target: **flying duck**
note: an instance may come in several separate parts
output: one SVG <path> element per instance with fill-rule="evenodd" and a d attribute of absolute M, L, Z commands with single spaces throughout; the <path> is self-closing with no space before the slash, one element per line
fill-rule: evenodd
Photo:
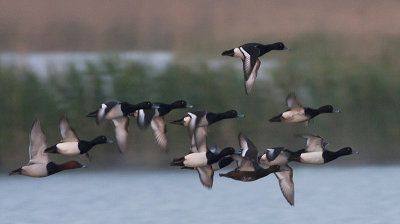
<path fill-rule="evenodd" d="M 272 50 L 290 50 L 281 42 L 265 45 L 257 43 L 248 43 L 240 46 L 233 49 L 224 51 L 221 56 L 225 56 L 238 57 L 243 61 L 244 81 L 246 94 L 248 95 L 250 92 L 257 76 L 257 73 L 261 63 L 258 57 L 260 57 L 266 53 Z"/>
<path fill-rule="evenodd" d="M 50 147 L 45 150 L 46 153 L 57 153 L 65 155 L 84 155 L 89 158 L 88 151 L 92 149 L 95 145 L 107 143 L 112 143 L 112 140 L 108 139 L 104 136 L 99 136 L 90 141 L 80 140 L 77 136 L 75 132 L 71 127 L 69 123 L 68 119 L 65 115 L 60 121 L 60 130 L 62 138 L 61 142 L 55 145 Z"/>
<path fill-rule="evenodd" d="M 10 172 L 9 171 L 9 175 L 23 175 L 33 177 L 43 177 L 51 175 L 59 172 L 63 170 L 87 167 L 83 165 L 76 161 L 71 161 L 60 164 L 57 164 L 49 161 L 48 156 L 44 151 L 47 147 L 46 138 L 41 128 L 40 122 L 39 120 L 35 120 L 32 127 L 30 135 L 30 142 L 29 151 L 30 159 L 27 165 L 17 169 Z"/>
<path fill-rule="evenodd" d="M 239 153 L 241 152 L 236 152 L 234 148 L 230 147 L 226 147 L 228 148 L 223 149 L 220 153 L 216 154 L 208 150 L 207 152 L 203 152 L 191 153 L 183 157 L 174 159 L 173 160 L 170 164 L 172 166 L 190 167 L 194 168 L 201 167 L 214 164 L 214 163 L 218 163 L 219 160 L 226 156 L 231 155 L 235 153 Z"/>
<path fill-rule="evenodd" d="M 294 93 L 290 93 L 287 97 L 286 99 L 286 103 L 289 108 L 288 110 L 274 117 L 269 120 L 271 122 L 281 122 L 292 123 L 305 122 L 307 126 L 308 125 L 310 120 L 316 116 L 322 113 L 336 113 L 341 112 L 337 109 L 336 109 L 331 105 L 326 105 L 321 107 L 317 109 L 315 109 L 307 107 L 302 107 L 298 102 Z"/>
<path fill-rule="evenodd" d="M 306 139 L 307 139 L 307 143 L 306 148 L 293 153 L 291 155 L 289 158 L 289 161 L 294 161 L 302 163 L 311 164 L 324 164 L 336 159 L 339 157 L 354 154 L 358 154 L 358 152 L 354 150 L 350 147 L 346 147 L 334 152 L 326 150 L 325 147 L 328 144 L 323 142 L 323 138 L 319 136 L 309 135 L 301 136 Z"/>
<path fill-rule="evenodd" d="M 102 120 L 105 119 L 112 120 L 115 127 L 115 131 L 117 142 L 120 152 L 124 152 L 126 150 L 128 133 L 129 119 L 128 115 L 132 115 L 138 110 L 143 109 L 158 108 L 158 106 L 152 104 L 151 102 L 147 101 L 135 105 L 125 102 L 111 101 L 101 105 L 101 108 L 88 114 L 87 117 L 96 117 L 96 123 L 99 125 Z"/>
<path fill-rule="evenodd" d="M 170 123 L 180 125 L 187 126 L 189 131 L 189 136 L 192 142 L 192 147 L 200 148 L 202 152 L 207 150 L 206 140 L 207 134 L 207 128 L 212 124 L 221 120 L 225 119 L 241 117 L 244 117 L 244 115 L 239 113 L 235 110 L 230 110 L 223 113 L 216 113 L 204 111 L 200 111 L 190 112 L 187 115 L 180 119 Z M 203 127 L 202 129 L 198 129 L 198 127 Z"/>
<path fill-rule="evenodd" d="M 258 150 L 251 140 L 247 138 L 244 134 L 240 133 L 238 139 L 239 137 L 239 143 L 242 150 L 242 156 L 233 157 L 237 162 L 238 167 L 236 169 L 225 174 L 218 174 L 222 177 L 232 178 L 232 179 L 245 182 L 257 180 L 270 174 L 271 173 L 282 171 L 279 165 L 273 165 L 266 169 L 262 168 L 259 164 L 258 159 Z"/>
<path fill-rule="evenodd" d="M 163 116 L 170 112 L 170 111 L 174 109 L 185 108 L 190 108 L 194 107 L 183 100 L 179 100 L 170 104 L 160 103 L 153 103 L 153 105 L 158 106 L 158 108 L 146 109 L 140 109 L 133 114 L 137 117 L 138 126 L 142 129 L 146 129 L 150 124 L 157 142 L 166 153 L 167 151 L 167 138 L 166 133 L 167 131 L 165 122 Z"/>
<path fill-rule="evenodd" d="M 274 173 L 278 180 L 281 191 L 283 195 L 289 204 L 293 206 L 294 204 L 294 190 L 293 173 L 293 169 L 288 165 L 289 159 L 292 153 L 292 152 L 282 147 L 278 147 L 272 148 L 266 150 L 264 155 L 262 155 L 259 161 L 260 165 L 269 166 L 278 165 L 287 171 L 278 172 Z"/>

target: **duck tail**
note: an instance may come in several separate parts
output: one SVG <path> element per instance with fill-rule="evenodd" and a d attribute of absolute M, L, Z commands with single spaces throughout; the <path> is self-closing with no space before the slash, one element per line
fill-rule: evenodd
<path fill-rule="evenodd" d="M 182 158 L 177 158 L 173 159 L 173 161 L 169 164 L 172 166 L 182 166 L 183 168 L 184 164 L 185 163 L 183 163 L 185 159 L 184 157 L 180 157 Z"/>
<path fill-rule="evenodd" d="M 22 173 L 22 168 L 17 168 L 19 169 L 14 170 L 10 172 L 9 171 L 9 176 L 14 175 L 21 175 Z"/>
<path fill-rule="evenodd" d="M 94 111 L 86 115 L 86 117 L 95 117 L 93 118 L 97 117 L 98 110 Z"/>
<path fill-rule="evenodd" d="M 282 114 L 278 115 L 268 120 L 271 122 L 281 122 L 281 115 Z"/>

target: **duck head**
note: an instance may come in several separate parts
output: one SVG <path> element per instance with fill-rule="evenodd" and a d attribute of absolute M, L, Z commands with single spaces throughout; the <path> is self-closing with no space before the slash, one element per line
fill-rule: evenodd
<path fill-rule="evenodd" d="M 245 115 L 243 114 L 238 113 L 236 110 L 231 110 L 224 112 L 222 115 L 226 118 L 232 118 L 241 117 L 245 117 Z"/>
<path fill-rule="evenodd" d="M 282 42 L 276 42 L 278 43 L 271 44 L 271 48 L 274 50 L 289 50 L 289 48 L 285 46 Z"/>
<path fill-rule="evenodd" d="M 323 106 L 319 108 L 318 109 L 319 112 L 322 113 L 338 113 L 341 111 L 337 109 L 336 109 L 331 105 L 326 105 L 324 106 Z"/>
<path fill-rule="evenodd" d="M 359 152 L 354 150 L 350 147 L 347 147 L 343 148 L 337 151 L 337 154 L 344 156 L 344 155 L 359 154 Z"/>
<path fill-rule="evenodd" d="M 185 101 L 183 100 L 179 100 L 174 102 L 170 105 L 174 108 L 191 108 L 194 106 L 189 104 Z"/>
<path fill-rule="evenodd" d="M 170 122 L 171 124 L 175 124 L 184 126 L 188 126 L 190 123 L 191 119 L 192 119 L 190 115 L 187 115 L 181 119 Z"/>
<path fill-rule="evenodd" d="M 108 143 L 112 143 L 114 142 L 110 139 L 109 139 L 105 136 L 99 136 L 97 137 L 91 141 L 94 144 L 103 144 Z"/>

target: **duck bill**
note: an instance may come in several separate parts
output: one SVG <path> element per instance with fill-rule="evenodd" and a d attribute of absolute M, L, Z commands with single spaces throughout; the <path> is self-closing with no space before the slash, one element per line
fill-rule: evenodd
<path fill-rule="evenodd" d="M 225 56 L 234 56 L 234 50 L 232 49 L 230 50 L 225 51 L 220 55 Z"/>
<path fill-rule="evenodd" d="M 82 164 L 80 168 L 87 168 L 87 166 L 83 164 L 83 166 Z"/>
<path fill-rule="evenodd" d="M 187 103 L 186 108 L 193 108 L 193 105 L 189 104 L 188 105 Z"/>
<path fill-rule="evenodd" d="M 338 109 L 335 109 L 334 107 L 333 112 L 335 113 L 339 113 L 342 112 Z"/>
<path fill-rule="evenodd" d="M 284 172 L 289 170 L 287 169 L 282 168 L 278 171 L 276 172 Z"/>
<path fill-rule="evenodd" d="M 180 125 L 184 126 L 184 118 L 170 122 L 172 124 Z"/>
<path fill-rule="evenodd" d="M 152 104 L 152 109 L 156 109 L 160 108 L 160 106 L 156 104 Z"/>
<path fill-rule="evenodd" d="M 352 154 L 359 154 L 359 152 L 354 150 L 352 150 Z"/>
<path fill-rule="evenodd" d="M 110 139 L 107 139 L 107 143 L 112 143 L 114 142 Z"/>
<path fill-rule="evenodd" d="M 241 156 L 242 154 L 242 152 L 237 150 L 235 150 L 234 154 L 239 155 Z"/>
<path fill-rule="evenodd" d="M 237 117 L 243 118 L 241 117 L 245 117 L 245 115 L 243 114 L 239 114 L 238 112 Z"/>
<path fill-rule="evenodd" d="M 291 49 L 285 46 L 283 49 L 284 50 L 289 50 Z"/>

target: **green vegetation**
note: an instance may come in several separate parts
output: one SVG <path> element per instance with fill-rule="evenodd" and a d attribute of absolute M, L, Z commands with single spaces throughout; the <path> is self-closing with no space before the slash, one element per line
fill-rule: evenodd
<path fill-rule="evenodd" d="M 87 113 L 97 109 L 100 103 L 114 99 L 136 103 L 146 100 L 165 102 L 172 102 L 179 99 L 184 99 L 195 106 L 195 110 L 206 110 L 218 112 L 234 109 L 245 114 L 246 118 L 224 121 L 210 127 L 209 140 L 210 145 L 238 147 L 237 136 L 239 131 L 246 133 L 262 151 L 268 147 L 277 146 L 285 146 L 291 149 L 298 149 L 304 146 L 304 141 L 293 137 L 295 133 L 312 133 L 322 135 L 330 144 L 328 148 L 334 150 L 348 145 L 361 152 L 359 156 L 346 159 L 360 164 L 380 163 L 387 164 L 400 160 L 400 153 L 398 149 L 400 132 L 400 65 L 397 61 L 400 56 L 400 44 L 393 42 L 364 58 L 358 56 L 344 44 L 321 37 L 313 37 L 300 40 L 291 44 L 292 51 L 285 55 L 281 54 L 269 55 L 263 58 L 279 58 L 279 65 L 273 69 L 272 78 L 267 79 L 261 73 L 250 96 L 244 94 L 242 71 L 232 68 L 211 69 L 203 63 L 188 65 L 173 64 L 166 69 L 156 73 L 139 64 L 122 62 L 114 58 L 107 59 L 98 64 L 87 63 L 86 68 L 78 71 L 74 65 L 60 73 L 54 73 L 47 79 L 40 79 L 29 70 L 0 66 L 0 137 L 0 166 L 7 169 L 27 162 L 30 126 L 35 118 L 40 118 L 49 146 L 59 141 L 58 119 L 64 114 L 68 115 L 73 126 L 81 139 L 90 139 L 102 134 L 115 138 L 110 122 L 105 122 L 99 127 L 89 118 L 84 117 Z M 182 155 L 190 149 L 186 128 L 168 124 L 169 155 L 164 155 L 154 141 L 151 130 L 143 131 L 138 130 L 135 120 L 131 120 L 129 148 L 124 156 L 120 156 L 115 146 L 100 146 L 91 153 L 96 164 L 119 162 L 133 164 L 163 164 L 173 156 Z M 342 110 L 342 114 L 328 114 L 317 117 L 307 128 L 302 124 L 289 125 L 273 123 L 269 123 L 268 119 L 286 109 L 284 101 L 289 91 L 297 92 L 299 102 L 306 106 L 318 107 L 329 103 Z M 187 110 L 175 110 L 166 116 L 166 121 L 171 121 L 182 117 Z"/>

